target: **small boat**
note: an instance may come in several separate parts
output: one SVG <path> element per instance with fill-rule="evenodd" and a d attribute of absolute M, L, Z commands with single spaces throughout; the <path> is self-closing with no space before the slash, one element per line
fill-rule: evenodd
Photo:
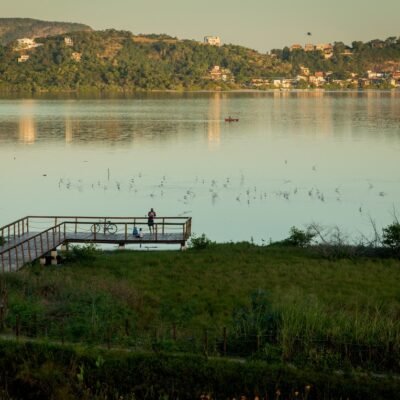
<path fill-rule="evenodd" d="M 231 118 L 230 116 L 227 118 L 225 118 L 225 122 L 238 122 L 239 120 L 239 118 Z"/>

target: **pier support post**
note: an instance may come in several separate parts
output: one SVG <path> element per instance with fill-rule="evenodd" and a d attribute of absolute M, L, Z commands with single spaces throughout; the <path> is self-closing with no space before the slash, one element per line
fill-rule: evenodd
<path fill-rule="evenodd" d="M 58 252 L 57 250 L 52 250 L 50 254 L 51 254 L 51 265 L 57 265 L 58 263 L 58 258 L 57 260 Z"/>

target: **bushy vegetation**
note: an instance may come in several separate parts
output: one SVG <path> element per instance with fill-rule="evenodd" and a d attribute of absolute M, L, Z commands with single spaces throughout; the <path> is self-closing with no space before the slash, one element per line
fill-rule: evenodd
<path fill-rule="evenodd" d="M 159 353 L 135 354 L 123 351 L 81 350 L 42 343 L 19 343 L 0 340 L 0 397 L 6 400 L 67 399 L 97 400 L 116 399 L 167 399 L 171 400 L 214 399 L 231 399 L 243 397 L 250 400 L 257 398 L 318 400 L 327 399 L 377 400 L 396 399 L 400 388 L 399 380 L 388 376 L 376 376 L 353 373 L 344 374 L 340 372 L 329 373 L 272 364 L 258 361 L 240 362 L 189 355 L 168 355 Z"/>
<path fill-rule="evenodd" d="M 277 363 L 291 363 L 298 366 L 325 369 L 350 369 L 357 368 L 376 371 L 400 371 L 400 334 L 398 286 L 400 271 L 399 261 L 391 258 L 327 258 L 310 248 L 298 248 L 294 246 L 257 246 L 250 243 L 213 244 L 199 251 L 194 249 L 183 252 L 94 252 L 92 261 L 77 258 L 62 266 L 41 267 L 37 265 L 20 272 L 3 275 L 1 279 L 3 302 L 6 306 L 3 323 L 4 333 L 15 334 L 17 329 L 21 336 L 43 337 L 49 340 L 103 345 L 141 350 L 201 353 L 247 357 L 255 357 Z"/>
<path fill-rule="evenodd" d="M 400 223 L 397 221 L 384 228 L 383 229 L 383 238 L 382 243 L 386 246 L 393 250 L 397 255 L 400 255 Z"/>
<path fill-rule="evenodd" d="M 216 243 L 212 241 L 211 241 L 204 233 L 199 236 L 193 235 L 192 236 L 189 242 L 189 248 L 195 249 L 196 250 L 200 250 L 205 249 L 209 247 L 214 244 Z"/>

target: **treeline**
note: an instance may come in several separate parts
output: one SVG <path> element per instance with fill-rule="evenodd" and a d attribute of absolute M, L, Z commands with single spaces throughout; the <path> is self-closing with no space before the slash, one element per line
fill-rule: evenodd
<path fill-rule="evenodd" d="M 345 79 L 355 74 L 362 76 L 369 69 L 392 70 L 400 67 L 400 38 L 390 37 L 384 41 L 376 40 L 365 43 L 361 42 L 353 42 L 351 47 L 339 42 L 333 43 L 333 55 L 325 59 L 324 52 L 316 50 L 307 52 L 301 49 L 292 51 L 288 48 L 271 50 L 271 54 L 262 54 L 254 50 L 235 45 L 211 46 L 189 40 L 179 40 L 164 34 L 135 36 L 127 31 L 106 30 L 106 31 L 72 32 L 67 35 L 73 40 L 73 45 L 67 45 L 64 40 L 66 35 L 54 36 L 35 40 L 42 45 L 32 49 L 15 51 L 15 41 L 0 47 L 0 91 L 40 91 L 44 90 L 71 91 L 90 89 L 103 90 L 173 90 L 230 89 L 251 87 L 252 79 L 292 78 L 301 72 L 301 67 L 307 67 L 312 73 L 316 71 L 331 72 L 332 79 Z M 211 79 L 210 70 L 217 65 L 223 69 L 228 77 Z M 20 55 L 28 55 L 29 59 L 18 62 Z"/>

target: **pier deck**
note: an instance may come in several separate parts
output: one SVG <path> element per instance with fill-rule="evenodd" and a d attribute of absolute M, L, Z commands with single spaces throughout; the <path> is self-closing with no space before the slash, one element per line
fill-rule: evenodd
<path fill-rule="evenodd" d="M 15 271 L 56 249 L 63 244 L 74 243 L 93 243 L 126 245 L 133 244 L 179 244 L 184 247 L 191 234 L 191 217 L 155 217 L 154 233 L 148 233 L 147 219 L 143 217 L 102 217 L 28 216 L 0 228 L 0 272 L 10 272 Z M 132 235 L 133 226 L 144 229 L 143 237 L 139 238 Z M 108 230 L 109 222 L 113 225 L 115 232 Z"/>

